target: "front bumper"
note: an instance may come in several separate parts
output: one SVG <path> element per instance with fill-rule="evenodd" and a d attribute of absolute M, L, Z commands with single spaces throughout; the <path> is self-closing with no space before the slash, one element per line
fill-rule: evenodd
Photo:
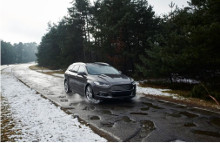
<path fill-rule="evenodd" d="M 113 91 L 111 88 L 111 87 L 106 88 L 104 87 L 94 86 L 93 89 L 94 94 L 94 98 L 99 99 L 125 99 L 134 98 L 132 97 L 136 96 L 136 85 L 131 85 L 133 86 L 132 89 L 128 90 Z"/>

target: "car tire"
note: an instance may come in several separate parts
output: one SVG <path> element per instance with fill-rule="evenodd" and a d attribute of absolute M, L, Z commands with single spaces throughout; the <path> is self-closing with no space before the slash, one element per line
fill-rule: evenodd
<path fill-rule="evenodd" d="M 86 88 L 85 93 L 85 95 L 87 99 L 90 103 L 98 104 L 102 101 L 101 100 L 97 99 L 94 98 L 94 94 L 91 86 L 89 84 Z"/>
<path fill-rule="evenodd" d="M 70 93 L 71 91 L 69 87 L 69 83 L 67 79 L 65 79 L 64 82 L 64 89 L 66 93 Z"/>

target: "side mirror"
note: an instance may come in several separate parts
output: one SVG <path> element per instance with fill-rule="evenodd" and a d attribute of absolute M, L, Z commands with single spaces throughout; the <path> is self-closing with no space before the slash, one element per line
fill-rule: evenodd
<path fill-rule="evenodd" d="M 75 72 L 71 69 L 68 71 L 73 72 Z"/>
<path fill-rule="evenodd" d="M 123 74 L 121 73 L 123 72 L 119 71 L 120 74 Z"/>
<path fill-rule="evenodd" d="M 84 72 L 79 72 L 78 75 L 79 75 L 83 76 L 87 74 Z"/>

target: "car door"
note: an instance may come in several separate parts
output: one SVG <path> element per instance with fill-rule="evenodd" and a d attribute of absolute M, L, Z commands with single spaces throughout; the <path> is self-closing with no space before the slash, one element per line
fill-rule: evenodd
<path fill-rule="evenodd" d="M 71 89 L 75 91 L 77 90 L 76 82 L 77 76 L 77 72 L 79 68 L 79 65 L 75 65 L 75 67 L 74 65 L 72 69 L 70 69 L 71 74 L 69 76 L 69 84 Z"/>
<path fill-rule="evenodd" d="M 85 75 L 81 75 L 77 74 L 77 85 L 76 85 L 78 89 L 81 94 L 84 94 L 84 88 L 86 84 L 87 80 L 87 73 L 85 66 L 81 65 L 80 66 L 78 72 L 78 73 L 82 73 L 82 72 L 86 73 Z"/>

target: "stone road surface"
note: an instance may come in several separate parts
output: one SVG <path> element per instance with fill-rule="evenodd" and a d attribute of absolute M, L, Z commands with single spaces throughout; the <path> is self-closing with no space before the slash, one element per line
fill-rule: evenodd
<path fill-rule="evenodd" d="M 29 69 L 30 64 L 24 64 L 22 65 L 17 65 L 12 68 L 12 73 L 24 83 L 55 103 L 66 111 L 78 117 L 94 127 L 99 131 L 104 133 L 108 136 L 117 141 L 192 141 L 190 142 L 199 141 L 220 141 L 220 113 L 215 113 L 181 105 L 175 104 L 169 102 L 152 99 L 145 97 L 142 95 L 138 95 L 131 101 L 107 101 L 97 105 L 89 103 L 87 101 L 84 97 L 74 93 L 68 94 L 64 93 L 63 78 L 59 77 L 56 77 L 40 73 Z"/>

